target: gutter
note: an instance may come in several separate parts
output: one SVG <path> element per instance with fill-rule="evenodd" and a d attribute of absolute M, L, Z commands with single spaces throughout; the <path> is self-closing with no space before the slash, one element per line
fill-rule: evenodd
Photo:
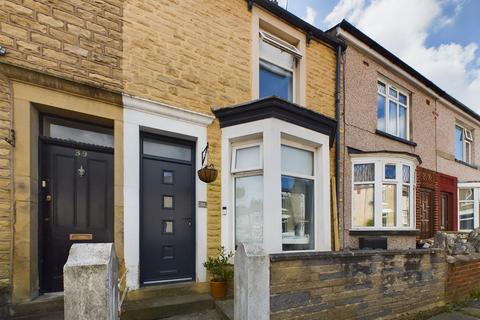
<path fill-rule="evenodd" d="M 336 191 L 335 189 L 336 194 L 337 220 L 339 223 L 340 209 L 340 186 L 343 181 L 340 176 L 340 149 L 341 145 L 340 140 L 340 118 L 341 82 L 341 68 L 342 50 L 342 46 L 338 46 L 336 56 L 336 69 L 335 102 L 335 119 L 337 123 L 335 135 L 335 170 L 336 184 L 335 183 Z M 339 234 L 338 236 L 340 237 L 340 230 L 336 230 Z M 340 238 L 339 242 L 340 245 Z"/>
<path fill-rule="evenodd" d="M 302 19 L 293 14 L 287 10 L 269 0 L 246 0 L 248 10 L 251 11 L 254 4 L 276 16 L 285 21 L 289 24 L 302 30 L 306 33 L 307 37 L 307 42 L 314 38 L 331 46 L 335 48 L 339 47 L 339 46 L 345 49 L 346 45 L 344 41 L 321 30 L 310 24 L 306 22 Z"/>
<path fill-rule="evenodd" d="M 355 39 L 367 47 L 362 50 L 370 49 L 382 58 L 376 57 L 380 62 L 384 59 L 400 70 L 402 74 L 425 88 L 427 92 L 431 92 L 438 100 L 447 105 L 452 105 L 467 115 L 472 117 L 478 121 L 480 121 L 480 115 L 470 108 L 449 94 L 395 55 L 379 44 L 347 21 L 344 20 L 327 31 L 328 32 L 336 28 L 336 36 L 347 43 L 351 42 L 355 43 Z"/>

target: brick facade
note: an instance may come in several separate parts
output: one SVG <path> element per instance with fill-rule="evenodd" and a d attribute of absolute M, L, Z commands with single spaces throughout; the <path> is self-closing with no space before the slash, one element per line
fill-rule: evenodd
<path fill-rule="evenodd" d="M 0 318 L 4 315 L 2 306 L 6 304 L 9 300 L 11 279 L 11 270 L 10 266 L 12 253 L 12 209 L 12 192 L 11 169 L 11 148 L 9 144 L 2 139 L 0 142 Z M 7 79 L 0 74 L 0 136 L 4 137 L 8 136 L 11 126 L 10 87 Z"/>
<path fill-rule="evenodd" d="M 417 167 L 416 172 L 416 213 L 417 229 L 421 229 L 420 220 L 421 203 L 420 192 L 424 190 L 430 191 L 432 196 L 431 211 L 431 236 L 433 236 L 436 232 L 441 230 L 441 206 L 440 202 L 441 193 L 447 193 L 451 196 L 449 226 L 444 231 L 457 231 L 457 178 L 426 169 L 421 167 Z M 423 238 L 421 234 L 419 238 Z"/>
<path fill-rule="evenodd" d="M 421 250 L 407 251 L 367 251 L 343 253 L 319 253 L 290 256 L 286 255 L 272 255 L 270 267 L 270 299 L 271 319 L 290 319 L 294 318 L 311 319 L 404 319 L 412 317 L 420 311 L 439 307 L 444 304 L 445 282 L 447 271 L 446 255 L 441 251 Z"/>
<path fill-rule="evenodd" d="M 473 290 L 477 290 L 480 289 L 480 260 L 474 260 L 472 261 L 458 261 L 448 265 L 446 289 L 446 297 L 447 301 L 453 301 L 462 300 L 469 297 Z"/>
<path fill-rule="evenodd" d="M 60 1 L 6 0 L 0 8 L 0 44 L 7 49 L 7 55 L 0 57 L 0 137 L 7 137 L 12 125 L 11 116 L 13 93 L 10 88 L 15 81 L 26 83 L 79 96 L 102 100 L 111 92 L 117 105 L 119 94 L 125 93 L 201 113 L 210 114 L 212 106 L 219 107 L 252 100 L 252 12 L 248 10 L 246 0 L 208 1 L 103 0 L 64 0 Z M 335 117 L 336 54 L 332 47 L 314 39 L 306 46 L 305 95 L 306 107 L 331 117 Z M 12 148 L 5 141 L 0 140 L 0 304 L 2 292 L 10 291 L 15 278 L 12 274 L 14 236 L 12 232 L 15 213 L 12 207 L 14 191 L 11 158 Z M 208 185 L 207 220 L 208 254 L 216 254 L 221 234 L 221 192 L 220 179 Z M 208 141 L 210 146 L 209 161 L 221 170 L 220 130 L 217 120 L 208 129 Z M 21 294 L 33 297 L 38 293 L 38 280 L 33 270 L 25 282 L 29 287 Z M 123 215 L 122 199 L 117 196 L 115 230 L 122 230 Z M 19 238 L 23 244 L 35 241 L 29 234 Z M 115 136 L 121 131 L 121 121 L 115 121 Z M 331 175 L 334 175 L 334 152 L 331 148 Z M 8 70 L 13 69 L 19 78 L 14 78 Z M 27 264 L 21 265 L 26 270 L 30 268 Z M 115 181 L 121 181 L 121 174 Z M 123 244 L 116 248 L 121 251 Z"/>
<path fill-rule="evenodd" d="M 248 101 L 253 99 L 252 92 L 252 12 L 247 10 L 247 4 L 244 0 L 222 1 L 198 1 L 190 0 L 175 2 L 160 2 L 153 0 L 131 0 L 125 2 L 124 13 L 124 44 L 123 66 L 125 78 L 124 83 L 126 93 L 194 111 L 210 114 L 212 106 L 221 107 Z M 307 65 L 306 70 L 306 107 L 331 117 L 335 117 L 335 97 L 336 57 L 334 49 L 316 40 L 312 40 L 306 48 Z M 208 185 L 208 255 L 215 255 L 220 244 L 221 226 L 221 209 L 220 179 Z M 210 149 L 210 161 L 221 170 L 220 130 L 217 120 L 208 129 L 208 138 Z M 335 165 L 334 152 L 332 147 L 330 156 L 331 162 L 331 173 L 333 176 Z"/>
<path fill-rule="evenodd" d="M 7 55 L 1 58 L 0 62 L 15 65 L 71 80 L 92 85 L 116 90 L 121 89 L 122 83 L 121 61 L 122 53 L 122 28 L 123 0 L 97 1 L 82 0 L 42 1 L 29 0 L 21 1 L 5 0 L 0 8 L 0 44 L 7 49 Z"/>

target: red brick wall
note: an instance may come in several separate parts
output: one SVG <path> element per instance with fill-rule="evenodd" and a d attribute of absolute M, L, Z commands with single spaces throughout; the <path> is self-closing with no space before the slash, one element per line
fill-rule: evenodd
<path fill-rule="evenodd" d="M 475 261 L 461 262 L 457 262 L 448 265 L 446 287 L 446 300 L 449 301 L 461 300 L 467 298 L 473 290 L 480 289 L 480 261 L 479 260 Z"/>
<path fill-rule="evenodd" d="M 417 183 L 416 196 L 416 221 L 419 221 L 420 205 L 419 193 L 420 189 L 425 189 L 433 191 L 432 208 L 432 222 L 433 234 L 440 230 L 440 196 L 441 192 L 446 192 L 452 194 L 452 209 L 450 221 L 451 227 L 444 231 L 457 231 L 457 178 L 420 167 L 417 167 L 416 172 Z M 420 225 L 417 225 L 417 229 L 420 229 Z"/>

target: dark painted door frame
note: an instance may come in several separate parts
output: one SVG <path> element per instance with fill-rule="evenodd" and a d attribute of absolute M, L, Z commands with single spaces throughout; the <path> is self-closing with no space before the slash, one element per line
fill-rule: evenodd
<path fill-rule="evenodd" d="M 434 191 L 429 189 L 419 188 L 419 207 L 420 213 L 419 211 L 420 233 L 420 239 L 426 239 L 432 237 L 434 232 L 433 228 L 434 226 L 433 222 L 434 216 L 433 218 L 434 195 Z M 425 196 L 429 198 L 428 208 L 423 209 L 423 197 Z M 422 220 L 422 215 L 424 216 Z"/>
<path fill-rule="evenodd" d="M 47 195 L 56 196 L 52 193 L 50 181 L 46 177 L 51 174 L 47 160 L 49 147 L 62 147 L 74 150 L 79 150 L 104 154 L 111 154 L 112 158 L 111 160 L 113 164 L 113 148 L 98 146 L 52 138 L 43 136 L 39 136 L 38 145 L 39 182 L 38 187 L 38 201 L 39 205 L 38 209 L 39 213 L 38 228 L 38 257 L 40 293 L 52 291 L 46 283 L 45 275 L 46 253 L 46 238 L 50 236 L 49 234 L 52 230 L 50 225 L 51 201 L 46 199 Z M 113 242 L 113 226 L 114 222 L 113 209 L 113 166 L 112 167 L 111 178 L 112 182 L 110 187 L 112 212 L 107 212 L 106 215 L 108 226 L 108 232 L 104 236 L 106 241 L 101 242 Z M 82 242 L 93 243 L 96 241 L 85 241 L 80 240 L 69 242 L 76 243 Z M 44 180 L 47 181 L 47 188 L 42 185 Z"/>
<path fill-rule="evenodd" d="M 145 284 L 145 281 L 142 270 L 145 263 L 142 258 L 143 238 L 144 205 L 143 200 L 143 192 L 144 166 L 143 162 L 144 158 L 172 163 L 187 164 L 191 164 L 191 175 L 192 179 L 191 194 L 192 199 L 191 208 L 191 233 L 192 239 L 191 244 L 193 257 L 191 262 L 193 270 L 191 278 L 194 282 L 196 278 L 196 262 L 197 258 L 196 243 L 196 180 L 196 142 L 182 139 L 145 132 L 140 132 L 140 154 L 140 187 L 139 191 L 140 219 L 139 264 L 139 270 L 140 286 L 155 285 L 154 283 Z M 165 158 L 151 155 L 144 155 L 143 142 L 145 138 L 155 140 L 160 142 L 164 142 L 172 144 L 176 144 L 190 147 L 192 152 L 191 161 L 188 162 L 169 158 Z M 170 281 L 159 281 L 155 284 L 181 282 L 181 278 L 177 281 L 174 279 Z"/>

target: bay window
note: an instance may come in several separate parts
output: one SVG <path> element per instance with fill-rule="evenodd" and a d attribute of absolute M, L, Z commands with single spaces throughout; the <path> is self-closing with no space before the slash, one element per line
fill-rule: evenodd
<path fill-rule="evenodd" d="M 455 127 L 455 159 L 471 164 L 472 162 L 472 150 L 473 138 L 472 131 L 457 124 Z"/>
<path fill-rule="evenodd" d="M 261 143 L 255 143 L 236 145 L 232 147 L 232 164 L 231 171 L 234 176 L 235 223 L 236 227 L 235 234 L 235 244 L 242 242 L 246 243 L 261 244 L 263 240 L 263 164 Z"/>
<path fill-rule="evenodd" d="M 475 205 L 474 198 L 474 188 L 461 188 L 458 193 L 459 205 L 458 203 L 459 221 L 459 230 L 470 230 L 474 229 L 474 209 Z"/>
<path fill-rule="evenodd" d="M 314 151 L 299 148 L 284 144 L 281 145 L 281 169 L 282 173 L 281 177 L 282 195 L 282 247 L 283 251 L 298 250 L 310 250 L 314 249 L 314 185 L 315 178 L 314 169 Z"/>
<path fill-rule="evenodd" d="M 405 92 L 399 89 L 398 87 L 383 80 L 377 80 L 377 129 L 392 135 L 405 139 L 409 139 L 409 95 Z"/>
<path fill-rule="evenodd" d="M 413 192 L 413 184 L 414 162 L 405 159 L 377 158 L 358 157 L 360 158 L 352 158 L 353 167 L 352 210 L 352 229 L 415 229 L 413 210 L 414 200 L 412 196 Z"/>

